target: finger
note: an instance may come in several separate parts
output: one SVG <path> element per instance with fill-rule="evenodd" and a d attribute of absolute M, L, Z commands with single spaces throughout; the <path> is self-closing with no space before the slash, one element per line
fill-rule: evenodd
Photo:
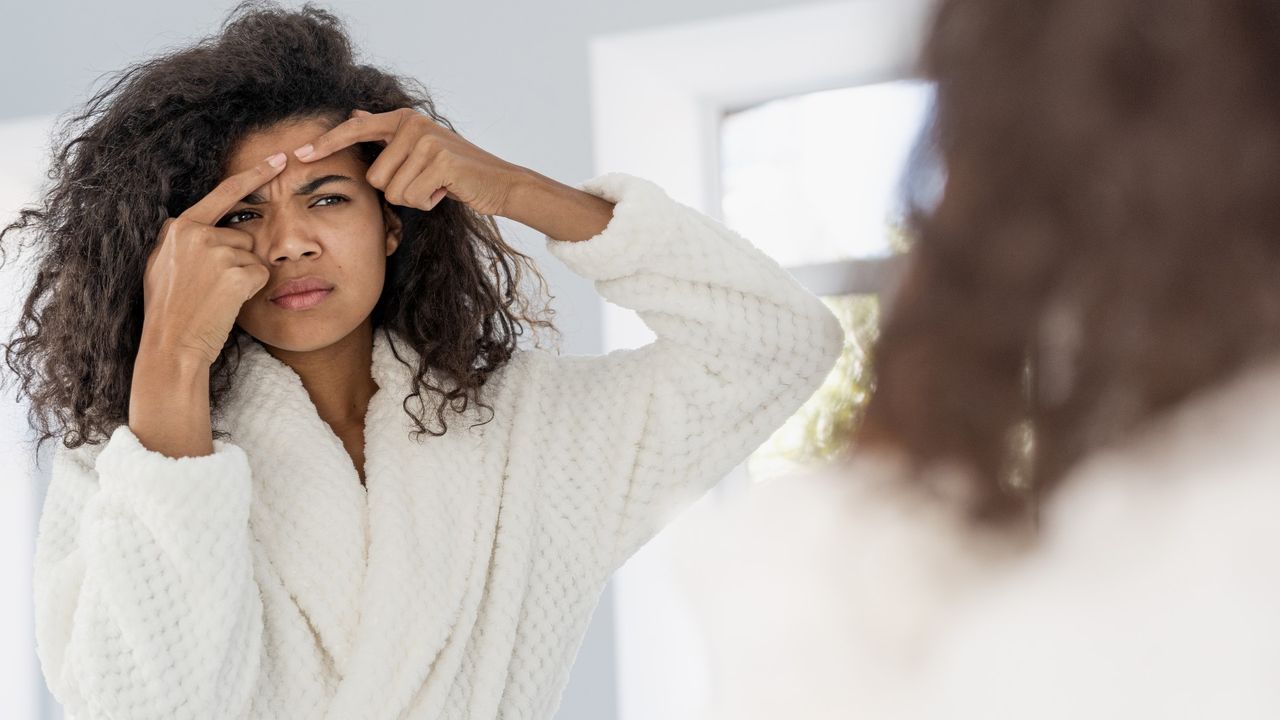
<path fill-rule="evenodd" d="M 234 227 L 214 227 L 209 231 L 216 244 L 223 245 L 245 251 L 252 251 L 254 243 L 253 236 L 247 232 Z"/>
<path fill-rule="evenodd" d="M 393 178 L 399 171 L 402 165 L 412 157 L 417 139 L 409 133 L 397 133 L 386 147 L 382 150 L 366 172 L 366 179 L 374 187 L 385 191 Z"/>
<path fill-rule="evenodd" d="M 407 204 L 406 189 L 413 181 L 422 175 L 431 164 L 430 159 L 422 152 L 412 152 L 396 170 L 383 189 L 384 195 L 390 202 L 402 205 Z"/>
<path fill-rule="evenodd" d="M 179 216 L 207 225 L 212 225 L 219 221 L 237 203 L 250 193 L 264 185 L 279 173 L 287 163 L 283 153 L 277 153 L 247 169 L 224 179 L 211 191 Z M 278 167 L 271 164 L 271 158 L 278 158 L 280 163 Z"/>
<path fill-rule="evenodd" d="M 259 256 L 249 250 L 236 247 L 229 247 L 227 251 L 230 261 L 229 265 L 233 267 L 239 267 L 265 264 Z"/>
<path fill-rule="evenodd" d="M 393 137 L 400 118 L 396 113 L 382 113 L 356 116 L 344 121 L 334 128 L 323 134 L 311 142 L 296 149 L 293 154 L 301 161 L 310 162 L 320 159 L 358 142 L 379 141 L 387 142 Z"/>
<path fill-rule="evenodd" d="M 440 187 L 431 195 L 429 202 L 429 209 L 433 209 L 445 196 L 449 195 L 448 187 Z"/>
<path fill-rule="evenodd" d="M 411 181 L 405 191 L 405 197 L 415 199 L 414 206 L 426 211 L 432 210 L 439 201 L 439 197 L 448 190 L 444 185 L 445 179 L 436 173 L 424 172 Z"/>
<path fill-rule="evenodd" d="M 230 277 L 241 304 L 246 303 L 263 290 L 269 284 L 270 278 L 269 268 L 261 264 L 255 266 L 251 264 L 229 268 L 225 273 Z"/>

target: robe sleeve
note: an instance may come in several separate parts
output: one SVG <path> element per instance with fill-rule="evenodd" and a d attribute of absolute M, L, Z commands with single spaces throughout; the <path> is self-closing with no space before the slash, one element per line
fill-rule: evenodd
<path fill-rule="evenodd" d="M 605 572 L 610 574 L 677 515 L 702 496 L 780 427 L 823 383 L 844 348 L 844 331 L 833 312 L 767 255 L 725 225 L 669 197 L 656 183 L 615 171 L 587 181 L 577 188 L 615 202 L 613 216 L 603 232 L 584 241 L 564 241 L 545 236 L 548 251 L 580 276 L 592 280 L 599 295 L 614 304 L 634 310 L 657 337 L 642 347 L 593 356 L 539 354 L 539 422 L 546 431 L 554 503 L 564 531 L 599 547 Z"/>
<path fill-rule="evenodd" d="M 94 459 L 59 445 L 38 527 L 33 578 L 37 652 L 50 692 L 79 720 L 110 717 L 132 719 L 246 717 L 259 670 L 263 630 L 261 597 L 252 573 L 249 520 L 251 489 L 249 461 L 240 447 L 214 439 L 211 456 L 172 458 L 144 447 L 126 424 L 118 427 Z"/>

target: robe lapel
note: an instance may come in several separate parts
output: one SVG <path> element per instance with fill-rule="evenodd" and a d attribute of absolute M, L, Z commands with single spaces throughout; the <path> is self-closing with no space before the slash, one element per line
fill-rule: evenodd
<path fill-rule="evenodd" d="M 448 430 L 444 436 L 410 437 L 415 427 L 404 408 L 418 356 L 399 336 L 394 347 L 410 366 L 397 360 L 381 329 L 374 332 L 372 375 L 379 388 L 370 402 L 365 427 L 366 494 L 337 435 L 319 418 L 297 375 L 252 341 L 241 365 L 248 372 L 233 424 L 250 458 L 260 502 L 255 502 L 255 529 L 333 661 L 340 680 L 326 718 L 398 718 L 410 706 L 423 717 L 438 717 L 453 685 L 477 616 L 493 553 L 504 467 L 501 442 L 484 442 L 485 434 L 505 425 L 497 420 L 470 428 L 490 417 L 472 401 L 465 412 L 446 411 Z M 415 396 L 406 404 L 434 430 L 435 395 L 425 392 L 426 413 Z M 445 381 L 429 376 L 434 385 Z"/>
<path fill-rule="evenodd" d="M 253 478 L 254 498 L 249 517 L 255 538 L 262 543 L 283 584 L 318 637 L 320 646 L 338 676 L 348 667 L 359 611 L 359 593 L 367 563 L 367 528 L 364 489 L 341 440 L 319 416 L 299 377 L 291 368 L 269 355 L 259 343 L 246 340 L 225 408 L 226 428 L 248 456 Z"/>

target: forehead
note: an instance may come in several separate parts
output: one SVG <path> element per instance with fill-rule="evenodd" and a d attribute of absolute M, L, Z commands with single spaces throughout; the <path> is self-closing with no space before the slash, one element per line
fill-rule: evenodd
<path fill-rule="evenodd" d="M 293 150 L 314 140 L 331 129 L 325 121 L 318 119 L 282 121 L 267 128 L 247 134 L 234 145 L 229 154 L 226 175 L 229 176 L 248 168 L 277 152 L 286 153 L 288 163 L 282 174 L 288 174 L 290 170 L 298 170 L 308 167 L 319 167 L 334 168 L 339 167 L 354 168 L 360 164 L 351 145 L 312 163 L 302 163 L 293 156 Z"/>

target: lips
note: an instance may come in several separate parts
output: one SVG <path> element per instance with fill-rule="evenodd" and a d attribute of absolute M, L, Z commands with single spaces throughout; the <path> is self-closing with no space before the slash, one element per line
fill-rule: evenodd
<path fill-rule="evenodd" d="M 286 310 L 298 311 L 310 309 L 319 305 L 333 292 L 329 290 L 314 290 L 312 291 L 285 295 L 271 301 L 275 305 Z"/>
<path fill-rule="evenodd" d="M 269 300 L 274 301 L 284 296 L 310 292 L 318 290 L 332 290 L 334 285 L 317 276 L 307 276 L 286 281 L 276 286 L 269 296 Z"/>

